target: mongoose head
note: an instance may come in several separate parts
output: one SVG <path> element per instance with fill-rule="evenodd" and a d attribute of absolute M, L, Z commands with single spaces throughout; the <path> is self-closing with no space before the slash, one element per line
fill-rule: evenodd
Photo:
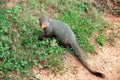
<path fill-rule="evenodd" d="M 46 17 L 41 17 L 40 19 L 39 17 L 39 22 L 40 28 L 44 29 L 45 28 L 49 26 L 49 19 Z"/>

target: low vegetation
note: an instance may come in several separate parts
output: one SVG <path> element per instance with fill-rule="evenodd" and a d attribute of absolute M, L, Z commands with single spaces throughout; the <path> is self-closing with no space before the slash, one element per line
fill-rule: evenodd
<path fill-rule="evenodd" d="M 105 23 L 102 19 L 99 12 L 91 6 L 86 5 L 82 2 L 73 0 L 44 0 L 25 0 L 24 2 L 18 1 L 17 4 L 12 7 L 2 6 L 6 4 L 6 2 L 0 4 L 1 5 L 0 12 L 0 78 L 4 79 L 5 80 L 10 80 L 11 76 L 10 78 L 11 71 L 15 71 L 17 75 L 24 76 L 30 76 L 29 72 L 28 72 L 32 67 L 41 65 L 39 64 L 40 59 L 41 60 L 45 60 L 46 61 L 44 65 L 42 65 L 48 68 L 52 71 L 56 73 L 57 72 L 64 70 L 64 65 L 62 61 L 61 60 L 61 54 L 66 50 L 62 46 L 58 45 L 58 41 L 54 38 L 45 38 L 41 41 L 37 40 L 38 35 L 42 33 L 39 27 L 38 23 L 38 19 L 41 15 L 45 15 L 50 17 L 54 19 L 60 20 L 70 25 L 70 26 L 75 33 L 78 40 L 79 44 L 84 51 L 84 52 L 88 53 L 89 52 L 95 52 L 94 48 L 92 47 L 95 45 L 91 45 L 89 41 L 89 37 L 91 37 L 92 33 L 97 31 L 101 31 L 104 27 Z M 100 45 L 104 45 L 104 39 L 102 35 L 98 36 L 97 41 Z M 51 55 L 53 56 L 51 57 L 47 57 Z M 57 55 L 58 57 L 54 56 Z"/>

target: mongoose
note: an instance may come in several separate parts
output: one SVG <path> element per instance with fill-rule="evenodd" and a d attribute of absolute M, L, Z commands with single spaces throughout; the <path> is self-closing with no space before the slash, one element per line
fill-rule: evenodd
<path fill-rule="evenodd" d="M 105 75 L 92 69 L 85 60 L 84 54 L 83 53 L 80 47 L 79 46 L 74 33 L 68 25 L 60 21 L 51 19 L 46 17 L 42 17 L 40 18 L 39 19 L 39 23 L 40 27 L 44 30 L 45 34 L 43 35 L 46 37 L 56 36 L 57 38 L 63 45 L 64 46 L 70 45 L 75 52 L 78 57 L 82 63 L 83 65 L 88 71 L 96 76 L 101 77 L 99 78 L 104 78 L 105 76 Z M 40 36 L 39 37 L 40 39 Z"/>

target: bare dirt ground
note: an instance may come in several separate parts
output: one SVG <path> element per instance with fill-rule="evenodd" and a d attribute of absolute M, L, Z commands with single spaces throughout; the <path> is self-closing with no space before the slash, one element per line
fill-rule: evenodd
<path fill-rule="evenodd" d="M 64 62 L 66 69 L 65 73 L 61 74 L 63 75 L 58 74 L 56 75 L 52 74 L 49 70 L 42 70 L 36 69 L 32 69 L 32 73 L 36 75 L 36 77 L 40 79 L 41 80 L 120 80 L 120 38 L 119 38 L 115 39 L 115 41 L 114 46 L 112 46 L 108 43 L 106 43 L 103 47 L 99 46 L 98 45 L 96 52 L 97 50 L 97 55 L 90 54 L 87 58 L 88 63 L 96 70 L 97 70 L 105 74 L 106 78 L 104 79 L 99 78 L 93 75 L 86 70 L 75 56 L 71 55 L 69 52 L 64 55 L 63 56 Z M 109 14 L 107 14 L 106 16 L 105 14 L 105 19 L 115 24 L 113 25 L 116 26 L 120 25 L 120 17 L 117 17 L 113 15 Z M 108 30 L 108 34 L 113 32 L 113 30 L 118 32 L 120 28 L 118 28 L 116 29 L 118 30 L 114 30 L 117 28 L 114 29 L 112 29 Z"/>

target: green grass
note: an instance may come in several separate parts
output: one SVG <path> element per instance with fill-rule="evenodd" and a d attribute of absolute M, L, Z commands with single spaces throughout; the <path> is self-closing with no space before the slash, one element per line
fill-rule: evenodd
<path fill-rule="evenodd" d="M 47 15 L 50 14 L 52 18 L 61 20 L 69 25 L 75 33 L 79 44 L 84 51 L 87 52 L 95 52 L 94 48 L 92 47 L 94 46 L 89 43 L 89 37 L 91 37 L 92 33 L 96 31 L 100 31 L 104 26 L 104 21 L 101 20 L 98 12 L 94 10 L 92 10 L 89 14 L 85 13 L 88 8 L 88 6 L 87 6 L 81 2 L 77 1 L 72 2 L 72 0 L 71 1 L 67 0 L 59 0 L 61 1 L 56 0 L 52 2 L 48 0 L 44 1 L 40 0 L 33 0 L 31 1 L 27 0 L 27 1 L 23 3 L 19 2 L 16 6 L 9 8 L 5 7 L 5 8 L 0 7 L 0 73 L 3 77 L 5 80 L 9 80 L 10 76 L 9 75 L 11 71 L 15 71 L 16 73 L 21 75 L 24 76 L 31 76 L 28 72 L 29 68 L 30 69 L 35 65 L 39 65 L 38 62 L 45 59 L 49 56 L 52 55 L 52 57 L 49 57 L 48 60 L 45 65 L 51 70 L 56 73 L 57 72 L 59 72 L 59 70 L 64 70 L 64 66 L 61 60 L 60 53 L 62 53 L 66 50 L 64 48 L 58 45 L 58 41 L 54 38 L 45 38 L 41 41 L 38 41 L 37 38 L 40 33 L 42 33 L 39 28 L 38 21 L 39 16 L 43 15 Z M 104 41 L 99 38 L 98 39 L 98 43 L 103 44 Z M 50 10 L 46 8 L 50 8 L 54 9 L 51 11 L 47 11 Z M 57 55 L 58 57 L 54 56 Z"/>
<path fill-rule="evenodd" d="M 103 35 L 99 35 L 96 40 L 96 41 L 99 45 L 103 46 L 105 42 L 105 37 Z"/>
<path fill-rule="evenodd" d="M 56 73 L 61 73 L 62 74 L 63 73 L 65 68 L 63 62 L 61 60 L 61 55 L 59 54 L 53 54 L 49 55 L 45 64 L 44 67 L 49 68 L 53 73 L 58 74 Z"/>

